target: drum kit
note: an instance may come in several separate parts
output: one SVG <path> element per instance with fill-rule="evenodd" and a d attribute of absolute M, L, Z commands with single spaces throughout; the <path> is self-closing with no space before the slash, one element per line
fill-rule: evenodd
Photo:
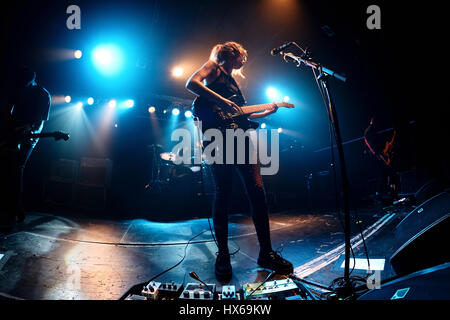
<path fill-rule="evenodd" d="M 154 144 L 147 146 L 152 158 L 151 179 L 145 186 L 146 192 L 159 194 L 161 193 L 178 191 L 184 187 L 182 186 L 188 184 L 187 188 L 192 188 L 191 184 L 196 182 L 201 184 L 201 176 L 202 166 L 198 165 L 184 164 L 176 164 L 179 157 L 178 155 L 172 152 L 165 152 L 162 146 L 158 144 Z"/>

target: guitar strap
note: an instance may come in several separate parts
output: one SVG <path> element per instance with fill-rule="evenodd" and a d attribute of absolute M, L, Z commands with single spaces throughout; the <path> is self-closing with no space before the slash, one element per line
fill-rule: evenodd
<path fill-rule="evenodd" d="M 239 85 L 238 84 L 234 78 L 225 71 L 221 65 L 219 65 L 219 68 L 223 74 L 227 77 L 236 88 L 238 92 L 238 93 L 242 98 L 245 103 L 243 104 L 247 104 L 245 97 L 240 89 Z"/>

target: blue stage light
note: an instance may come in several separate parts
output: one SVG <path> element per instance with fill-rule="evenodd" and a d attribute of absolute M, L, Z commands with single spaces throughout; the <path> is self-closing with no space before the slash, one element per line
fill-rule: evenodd
<path fill-rule="evenodd" d="M 192 112 L 190 110 L 186 110 L 184 114 L 186 118 L 188 118 L 192 117 Z"/>
<path fill-rule="evenodd" d="M 178 116 L 180 114 L 180 110 L 178 108 L 174 108 L 172 111 L 172 113 L 174 116 Z"/>
<path fill-rule="evenodd" d="M 116 100 L 114 99 L 113 99 L 109 101 L 108 104 L 110 108 L 115 108 L 117 104 Z"/>
<path fill-rule="evenodd" d="M 121 50 L 117 46 L 113 45 L 102 45 L 95 48 L 93 52 L 93 59 L 94 65 L 97 69 L 97 70 L 105 75 L 113 75 L 117 73 L 121 70 L 123 62 L 123 56 Z"/>
<path fill-rule="evenodd" d="M 271 101 L 276 101 L 281 100 L 281 96 L 280 92 L 276 89 L 272 87 L 269 87 L 266 91 L 266 95 L 268 96 Z"/>
<path fill-rule="evenodd" d="M 87 100 L 88 105 L 92 105 L 94 103 L 94 99 L 91 97 L 90 96 Z"/>
<path fill-rule="evenodd" d="M 130 99 L 125 101 L 125 106 L 128 108 L 132 108 L 134 105 L 134 100 Z"/>
<path fill-rule="evenodd" d="M 260 127 L 263 129 L 267 128 L 266 127 L 266 124 L 264 123 L 262 123 Z"/>

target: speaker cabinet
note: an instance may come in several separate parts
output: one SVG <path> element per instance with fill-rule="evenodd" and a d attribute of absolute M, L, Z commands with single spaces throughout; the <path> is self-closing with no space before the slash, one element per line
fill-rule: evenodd
<path fill-rule="evenodd" d="M 403 219 L 397 226 L 395 230 L 395 240 L 394 253 L 391 257 L 390 261 L 393 268 L 397 274 L 402 275 L 450 261 L 450 251 L 447 247 L 448 237 L 450 230 L 450 194 L 447 192 L 443 192 L 426 201 L 416 208 Z"/>
<path fill-rule="evenodd" d="M 381 288 L 377 289 L 373 289 L 362 295 L 357 300 L 450 300 L 450 263 L 446 263 L 434 267 L 415 272 L 415 273 L 396 279 L 381 285 Z"/>

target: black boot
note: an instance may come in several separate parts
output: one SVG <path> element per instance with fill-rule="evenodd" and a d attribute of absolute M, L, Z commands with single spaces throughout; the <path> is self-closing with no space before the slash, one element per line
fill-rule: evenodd
<path fill-rule="evenodd" d="M 279 274 L 283 275 L 287 275 L 293 273 L 293 267 L 292 263 L 284 259 L 274 251 L 270 251 L 266 253 L 260 252 L 257 262 L 261 267 L 272 270 Z"/>
<path fill-rule="evenodd" d="M 218 254 L 215 265 L 215 272 L 216 278 L 220 281 L 228 281 L 231 279 L 232 275 L 232 268 L 230 260 L 230 255 L 228 254 Z"/>

